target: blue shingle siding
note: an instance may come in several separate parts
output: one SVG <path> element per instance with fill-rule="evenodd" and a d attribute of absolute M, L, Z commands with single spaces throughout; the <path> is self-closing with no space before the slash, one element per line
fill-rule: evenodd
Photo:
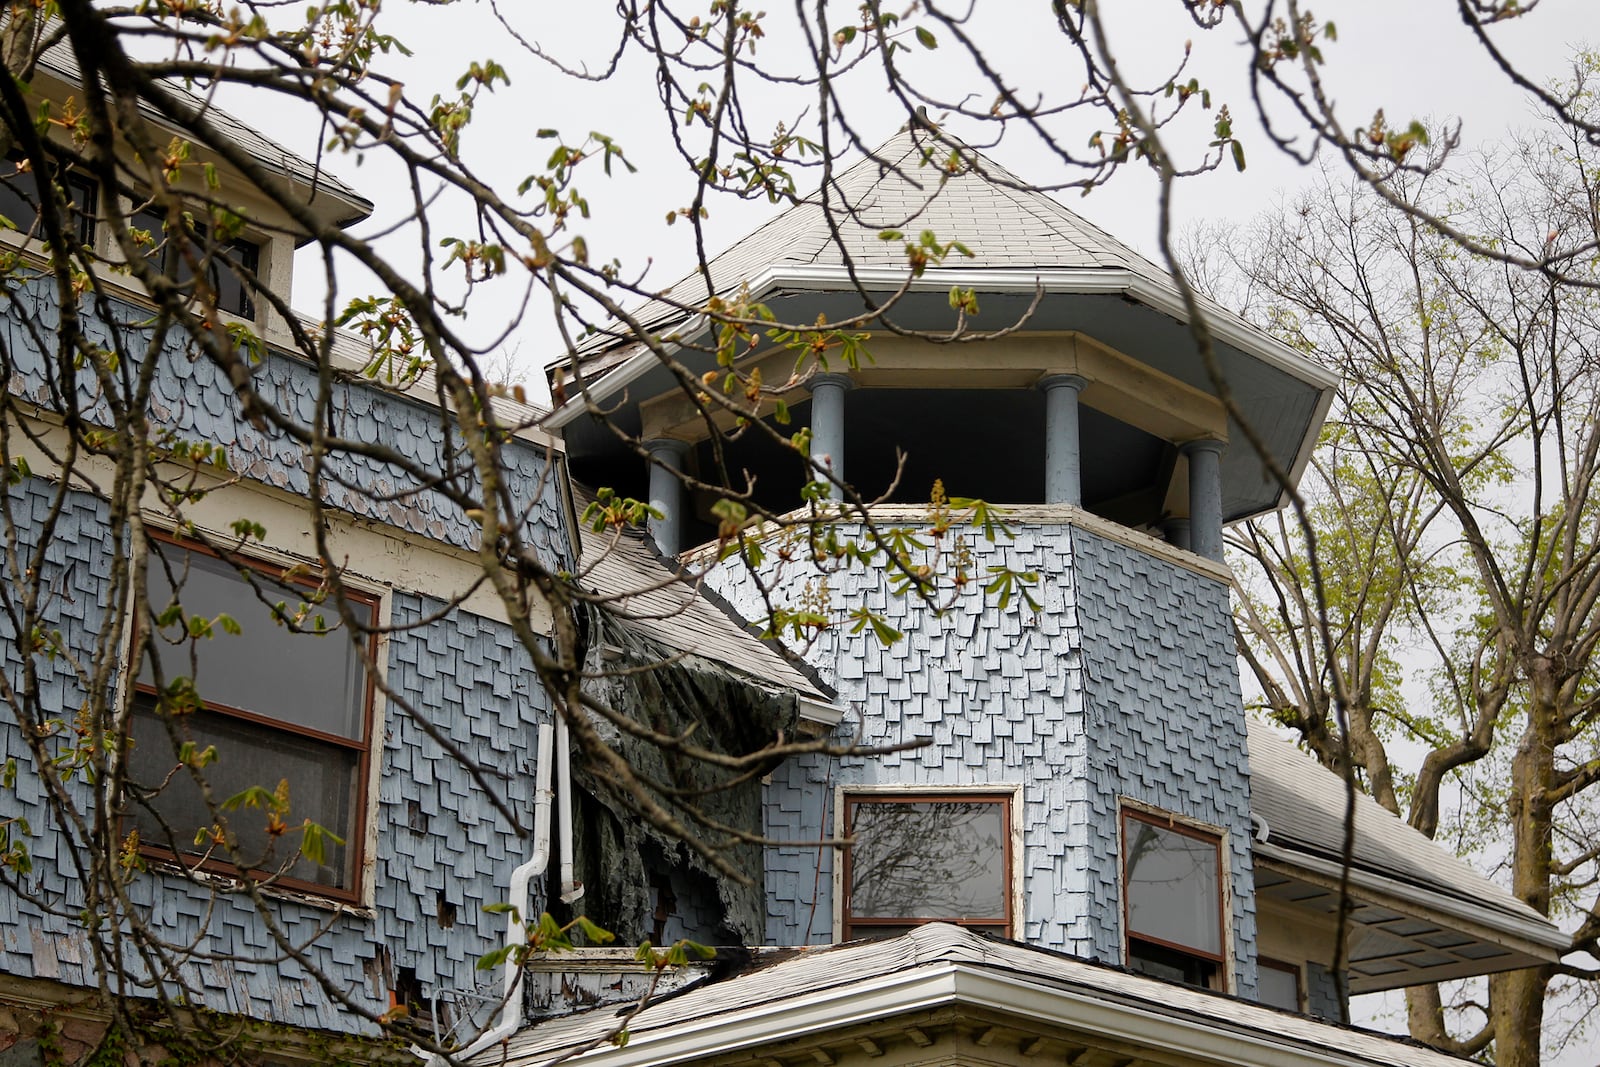
<path fill-rule="evenodd" d="M 1343 1003 L 1340 986 L 1333 971 L 1315 962 L 1308 961 L 1305 968 L 1306 994 L 1306 1009 L 1308 1014 L 1339 1023 L 1344 1018 Z"/>
<path fill-rule="evenodd" d="M 886 649 L 859 635 L 842 634 L 831 664 L 832 644 L 817 643 L 807 657 L 833 680 L 849 709 L 837 739 L 879 746 L 926 738 L 934 742 L 925 748 L 836 761 L 816 757 L 794 760 L 775 771 L 767 788 L 766 829 L 773 838 L 808 841 L 833 835 L 833 791 L 838 787 L 896 784 L 960 787 L 1020 786 L 1025 908 L 1017 934 L 1034 943 L 1081 953 L 1093 946 L 1072 934 L 1060 919 L 1087 899 L 1086 854 L 1066 832 L 1068 801 L 1084 780 L 1085 752 L 1077 663 L 1071 535 L 1065 526 L 1016 527 L 1014 540 L 997 544 L 974 540 L 975 572 L 997 563 L 1040 572 L 1038 615 L 1017 599 L 1003 612 L 975 588 L 941 615 L 922 602 L 891 597 L 881 575 L 835 575 L 830 582 L 837 611 L 864 603 L 885 613 L 906 638 Z M 769 940 L 778 945 L 832 940 L 832 851 L 777 845 L 768 849 Z M 743 608 L 754 600 L 750 578 L 729 571 L 718 589 Z"/>
<path fill-rule="evenodd" d="M 500 941 L 505 919 L 483 913 L 483 906 L 505 899 L 510 871 L 529 850 L 491 807 L 466 769 L 391 701 L 382 723 L 380 800 L 375 814 L 378 836 L 372 913 L 334 915 L 325 908 L 284 900 L 273 911 L 291 942 L 313 942 L 308 954 L 313 964 L 369 1009 L 385 1010 L 391 966 L 412 967 L 424 988 L 469 989 L 484 978 L 474 963 Z M 444 610 L 441 603 L 398 590 L 393 595 L 386 681 L 477 762 L 525 827 L 531 823 L 534 743 L 539 723 L 550 721 L 549 705 L 509 627 L 457 610 L 421 629 L 405 628 Z M 201 1004 L 293 1025 L 335 1029 L 349 1026 L 295 962 L 271 962 L 280 954 L 246 900 L 187 889 L 175 878 L 157 873 L 135 880 L 128 893 L 163 938 L 179 944 L 196 938 L 203 949 L 246 959 L 192 964 L 185 971 Z M 46 613 L 71 648 L 91 648 L 98 629 L 112 554 L 104 503 L 76 491 L 68 494 L 67 522 L 59 523 L 47 557 L 73 595 L 57 598 Z M 92 958 L 83 929 L 6 890 L 0 890 L 0 972 L 92 985 Z M 8 715 L 0 726 L 0 759 L 17 758 L 16 812 L 31 820 L 34 867 L 28 887 L 53 902 L 73 903 L 79 894 L 66 846 L 45 810 L 39 784 L 15 725 Z M 71 714 L 85 694 L 61 661 L 38 659 L 43 699 Z M 31 478 L 11 491 L 18 514 L 48 497 L 55 485 Z M 16 642 L 4 633 L 3 654 L 8 678 L 21 671 Z M 495 663 L 493 683 L 479 682 L 471 658 Z"/>
<path fill-rule="evenodd" d="M 306 949 L 311 964 L 368 1010 L 384 1011 L 395 967 L 411 968 L 424 989 L 469 989 L 489 976 L 475 970 L 476 959 L 500 943 L 506 919 L 481 909 L 506 897 L 510 871 L 531 848 L 493 807 L 466 769 L 391 700 L 373 742 L 378 785 L 372 909 L 338 911 L 298 900 L 274 901 L 273 914 L 288 940 Z M 525 830 L 531 825 L 536 727 L 550 720 L 549 705 L 509 627 L 403 588 L 391 594 L 385 682 L 478 764 Z M 192 959 L 183 970 L 197 1004 L 286 1024 L 350 1032 L 353 1026 L 295 961 L 284 960 L 247 901 L 223 893 L 213 896 L 155 870 L 134 880 L 129 895 L 164 939 L 235 959 Z M 303 494 L 310 486 L 301 453 L 295 444 L 236 417 L 227 384 L 210 364 L 171 350 L 164 353 L 152 413 L 157 422 L 193 439 L 228 443 L 232 467 L 252 480 Z M 90 650 L 103 625 L 111 565 L 121 549 L 110 536 L 108 506 L 88 493 L 71 491 L 48 543 L 46 586 L 57 591 L 44 613 L 73 650 Z M 0 887 L 0 973 L 93 985 L 93 956 L 81 926 Z M 336 387 L 335 430 L 364 441 L 387 441 L 434 471 L 450 462 L 438 413 L 420 404 L 353 381 Z M 81 894 L 60 829 L 52 824 L 16 724 L 7 713 L 0 717 L 0 761 L 16 758 L 19 778 L 3 812 L 29 818 L 34 866 L 28 886 L 71 910 Z M 439 493 L 426 491 L 385 502 L 330 483 L 327 502 L 348 512 L 460 548 L 472 547 L 474 525 Z M 512 497 L 529 506 L 528 537 L 553 565 L 571 567 L 559 501 L 542 449 L 514 441 L 503 448 Z M 32 286 L 0 297 L 0 342 L 14 365 L 13 390 L 48 402 L 45 366 L 18 316 L 36 313 L 47 324 L 57 313 L 48 291 Z M 310 413 L 315 378 L 311 367 L 274 355 L 256 373 L 262 392 L 302 417 Z M 56 483 L 36 476 L 9 489 L 17 537 L 24 547 L 38 541 Z M 70 717 L 85 696 L 65 661 L 35 657 L 44 704 Z M 375 460 L 344 455 L 329 461 L 335 478 L 380 494 L 403 485 L 394 470 Z M 23 667 L 7 616 L 0 611 L 0 663 L 11 681 Z M 90 328 L 109 341 L 112 328 L 95 321 Z M 535 886 L 534 914 L 542 908 L 542 886 Z"/>
<path fill-rule="evenodd" d="M 1125 796 L 1227 831 L 1236 994 L 1254 998 L 1256 981 L 1254 904 L 1245 727 L 1225 584 L 1081 529 L 1075 535 L 1090 755 L 1089 852 L 1097 861 L 1090 908 L 1077 922 L 1089 930 L 1102 957 L 1117 958 L 1122 938 L 1120 927 L 1121 903 L 1116 799 Z"/>
<path fill-rule="evenodd" d="M 964 595 L 942 617 L 918 602 L 891 599 L 879 575 L 830 578 L 836 615 L 861 602 L 884 612 L 906 638 L 889 649 L 848 633 L 806 651 L 851 709 L 835 738 L 879 745 L 927 737 L 929 747 L 865 758 L 792 760 L 771 774 L 765 800 L 765 830 L 771 838 L 808 842 L 834 833 L 833 801 L 838 786 L 897 784 L 952 786 L 1018 785 L 1022 790 L 1023 853 L 1018 859 L 1025 900 L 1020 939 L 1111 963 L 1122 961 L 1118 798 L 1130 797 L 1227 830 L 1237 993 L 1254 995 L 1254 920 L 1244 730 L 1225 586 L 1186 568 L 1065 524 L 1017 525 L 1010 543 L 973 543 L 976 571 L 998 563 L 1040 572 L 1038 614 L 1015 601 L 1003 612 L 978 593 Z M 834 854 L 828 849 L 773 845 L 767 851 L 768 939 L 777 945 L 831 941 Z M 750 576 L 725 567 L 712 581 L 740 609 L 754 612 L 760 603 Z M 796 574 L 783 576 L 790 595 L 805 582 Z"/>
<path fill-rule="evenodd" d="M 182 346 L 182 336 L 173 331 L 161 353 L 162 366 L 153 385 L 149 415 L 155 424 L 190 439 L 224 444 L 233 470 L 257 481 L 305 497 L 311 478 L 302 446 L 285 436 L 240 418 L 227 376 L 205 357 L 193 358 Z M 411 481 L 380 459 L 338 452 L 326 458 L 325 504 L 457 547 L 474 548 L 476 526 L 435 489 L 405 492 Z M 473 475 L 437 409 L 343 374 L 334 385 L 329 408 L 333 433 L 352 441 L 387 445 L 434 476 L 465 466 L 464 478 Z M 0 293 L 0 341 L 11 364 L 13 391 L 52 409 L 49 362 L 39 351 L 23 319 L 31 318 L 44 329 L 60 318 L 54 288 L 45 280 Z M 564 560 L 569 555 L 556 513 L 556 494 L 546 486 L 544 450 L 523 442 L 513 442 L 501 451 L 507 482 L 518 505 L 533 505 L 525 533 L 547 560 Z M 317 369 L 301 360 L 273 352 L 253 375 L 259 393 L 292 417 L 308 423 L 316 413 Z M 115 300 L 108 302 L 117 325 L 113 328 L 94 315 L 85 319 L 85 332 L 108 347 L 120 332 L 128 358 L 138 360 L 150 335 L 148 310 Z M 104 408 L 88 390 L 93 381 L 87 371 L 80 375 L 80 401 L 92 422 Z"/>

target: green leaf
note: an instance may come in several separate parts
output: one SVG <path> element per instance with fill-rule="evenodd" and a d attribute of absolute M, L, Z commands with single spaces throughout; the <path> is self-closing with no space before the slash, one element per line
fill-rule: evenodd
<path fill-rule="evenodd" d="M 938 43 L 934 34 L 925 27 L 919 25 L 916 29 L 916 36 L 920 44 L 927 49 L 932 50 L 938 48 Z"/>
<path fill-rule="evenodd" d="M 1234 164 L 1237 171 L 1243 172 L 1246 166 L 1244 150 L 1241 141 L 1235 140 L 1231 142 L 1231 148 Z"/>
<path fill-rule="evenodd" d="M 579 915 L 572 921 L 590 943 L 598 945 L 608 944 L 615 939 L 615 935 L 611 932 L 602 928 L 588 919 L 585 915 Z"/>

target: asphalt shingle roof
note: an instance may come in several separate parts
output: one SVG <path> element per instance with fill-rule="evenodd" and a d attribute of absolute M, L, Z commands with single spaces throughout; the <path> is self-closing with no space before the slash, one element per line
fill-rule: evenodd
<path fill-rule="evenodd" d="M 1252 811 L 1268 821 L 1269 842 L 1337 861 L 1342 854 L 1346 795 L 1345 782 L 1279 735 L 1272 726 L 1252 719 L 1248 727 Z M 1356 793 L 1356 835 L 1353 862 L 1356 867 L 1432 889 L 1526 920 L 1550 926 L 1546 918 L 1361 792 Z"/>
<path fill-rule="evenodd" d="M 647 1006 L 628 1022 L 629 1046 L 615 1052 L 606 1038 L 620 1024 L 616 1009 L 603 1009 L 546 1021 L 511 1038 L 504 1051 L 497 1047 L 479 1057 L 479 1062 L 520 1065 L 549 1062 L 550 1057 L 598 1042 L 593 1057 L 610 1062 L 655 1062 L 643 1048 L 656 1038 L 687 1030 L 737 1025 L 756 1015 L 779 1021 L 792 1003 L 834 990 L 837 997 L 879 979 L 912 980 L 919 971 L 961 966 L 1008 977 L 1022 987 L 1059 992 L 1059 1022 L 1070 1028 L 1083 1000 L 1119 1003 L 1155 1016 L 1183 1018 L 1193 1028 L 1237 1034 L 1254 1045 L 1271 1043 L 1282 1049 L 1343 1054 L 1338 1062 L 1413 1067 L 1458 1067 L 1465 1061 L 1410 1043 L 1261 1006 L 1221 994 L 1160 981 L 1042 949 L 985 938 L 955 926 L 933 922 L 898 937 L 808 950 L 720 981 L 705 983 Z"/>

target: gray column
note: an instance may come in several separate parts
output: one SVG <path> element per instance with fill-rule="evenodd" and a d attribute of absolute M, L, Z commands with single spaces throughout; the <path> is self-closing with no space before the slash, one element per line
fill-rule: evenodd
<path fill-rule="evenodd" d="M 1166 519 L 1163 525 L 1163 532 L 1168 543 L 1176 547 L 1187 551 L 1191 549 L 1191 527 L 1189 519 L 1175 517 Z"/>
<path fill-rule="evenodd" d="M 1039 380 L 1038 387 L 1046 396 L 1045 467 L 1045 503 L 1082 506 L 1080 441 L 1078 407 L 1079 393 L 1089 383 L 1084 377 L 1074 374 L 1050 374 Z"/>
<path fill-rule="evenodd" d="M 806 385 L 812 396 L 810 425 L 812 458 L 830 470 L 840 483 L 845 481 L 844 393 L 855 386 L 853 380 L 846 374 L 828 373 L 813 376 Z M 836 485 L 830 487 L 829 499 L 842 499 L 842 490 Z"/>
<path fill-rule="evenodd" d="M 1220 470 L 1220 456 L 1225 446 L 1223 442 L 1214 440 L 1196 440 L 1184 444 L 1180 450 L 1188 458 L 1191 537 L 1191 550 L 1204 557 L 1220 561 L 1223 557 L 1222 528 L 1222 500 Z"/>
<path fill-rule="evenodd" d="M 649 504 L 663 515 L 649 520 L 649 530 L 659 549 L 665 555 L 675 558 L 682 548 L 681 541 L 686 498 L 683 486 L 677 475 L 683 470 L 690 447 L 685 441 L 671 439 L 654 439 L 644 443 L 652 458 L 649 488 Z"/>

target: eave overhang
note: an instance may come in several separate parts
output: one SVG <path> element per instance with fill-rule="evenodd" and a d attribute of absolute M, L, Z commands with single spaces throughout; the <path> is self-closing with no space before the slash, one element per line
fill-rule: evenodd
<path fill-rule="evenodd" d="M 941 1018 L 994 1023 L 1085 1049 L 1196 1067 L 1309 1067 L 1313 1065 L 1447 1067 L 1463 1061 L 1408 1044 L 1225 997 L 1117 972 L 1035 950 L 997 945 L 997 949 L 1041 957 L 1035 972 L 959 960 L 925 962 L 772 999 L 761 999 L 695 1015 L 696 994 L 718 990 L 715 985 L 686 990 L 665 1004 L 648 1006 L 628 1023 L 628 1041 L 620 1047 L 606 1040 L 571 1057 L 571 1062 L 598 1067 L 636 1067 L 770 1056 L 902 1028 L 933 1011 Z M 526 1067 L 575 1050 L 581 1042 L 563 1043 L 567 1032 L 592 1039 L 581 1016 L 553 1019 L 477 1061 Z M 614 1011 L 592 1015 L 598 1022 L 615 1020 Z M 1084 971 L 1069 979 L 1057 971 Z M 850 945 L 824 952 L 850 952 Z"/>
<path fill-rule="evenodd" d="M 1570 939 L 1554 925 L 1353 864 L 1349 872 L 1350 894 L 1357 907 L 1352 915 L 1349 986 L 1352 993 L 1367 993 L 1554 963 L 1570 948 Z M 1259 892 L 1274 892 L 1296 906 L 1324 911 L 1337 908 L 1341 869 L 1339 861 L 1287 843 L 1253 842 Z"/>
<path fill-rule="evenodd" d="M 868 291 L 881 299 L 905 289 L 906 296 L 921 299 L 957 288 L 971 289 L 981 295 L 1022 298 L 1059 296 L 1121 298 L 1182 326 L 1190 319 L 1181 295 L 1172 283 L 1136 270 L 1111 267 L 1031 270 L 938 268 L 911 279 L 903 268 L 792 264 L 764 266 L 748 280 L 751 299 L 772 303 L 801 294 L 837 295 Z M 1307 466 L 1332 400 L 1338 375 L 1216 305 L 1203 299 L 1199 302 L 1214 342 L 1294 382 L 1303 397 L 1309 397 L 1304 420 L 1274 448 L 1273 459 L 1294 485 Z M 661 391 L 662 382 L 645 383 L 645 392 L 629 397 L 629 391 L 661 366 L 656 353 L 640 343 L 636 350 L 586 384 L 587 395 L 574 395 L 554 411 L 547 425 L 554 430 L 571 424 L 594 404 L 639 403 Z M 685 317 L 677 323 L 657 323 L 661 347 L 668 355 L 688 357 L 686 347 L 704 338 L 711 322 L 704 316 Z M 1266 494 L 1252 490 L 1251 502 L 1228 513 L 1228 521 L 1237 521 L 1282 506 L 1289 490 L 1280 485 Z M 1228 459 L 1241 482 L 1261 481 L 1260 463 L 1246 457 L 1242 449 L 1231 449 Z"/>

